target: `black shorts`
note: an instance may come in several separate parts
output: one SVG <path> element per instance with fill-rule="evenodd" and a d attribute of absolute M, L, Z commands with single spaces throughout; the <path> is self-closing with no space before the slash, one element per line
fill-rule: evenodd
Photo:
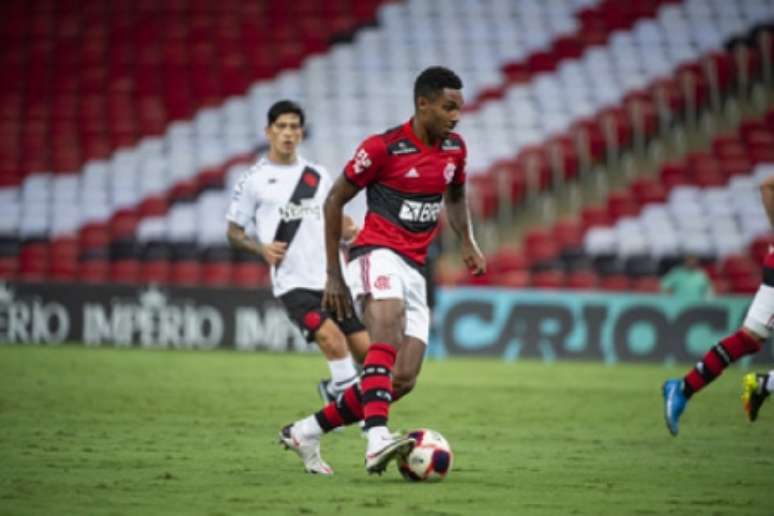
<path fill-rule="evenodd" d="M 365 331 L 365 327 L 356 316 L 339 321 L 332 317 L 328 311 L 321 308 L 323 291 L 304 289 L 294 289 L 278 297 L 286 308 L 289 317 L 299 328 L 306 339 L 310 342 L 314 341 L 315 333 L 327 318 L 335 322 L 346 336 L 360 331 Z"/>

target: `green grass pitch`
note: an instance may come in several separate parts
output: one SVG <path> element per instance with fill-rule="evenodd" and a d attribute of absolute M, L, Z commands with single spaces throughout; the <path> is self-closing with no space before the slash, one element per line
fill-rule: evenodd
<path fill-rule="evenodd" d="M 0 346 L 0 514 L 145 515 L 306 515 L 329 514 L 361 515 L 606 514 L 772 514 L 774 503 L 774 403 L 763 407 L 758 423 L 747 423 L 738 398 L 743 370 L 735 366 L 691 402 L 683 418 L 680 437 L 672 438 L 663 426 L 660 385 L 664 378 L 685 371 L 658 366 L 456 360 L 426 362 L 416 391 L 393 407 L 391 427 L 402 430 L 426 426 L 443 432 L 455 451 L 454 471 L 441 484 L 409 484 L 391 467 L 383 477 L 367 477 L 362 464 L 365 443 L 356 427 L 328 435 L 323 442 L 323 455 L 337 473 L 332 479 L 305 474 L 297 457 L 275 443 L 280 426 L 318 408 L 315 385 L 327 369 L 320 355 L 168 351 Z"/>

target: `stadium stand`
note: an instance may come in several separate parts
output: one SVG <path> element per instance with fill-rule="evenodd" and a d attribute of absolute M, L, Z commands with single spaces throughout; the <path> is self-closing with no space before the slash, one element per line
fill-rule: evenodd
<path fill-rule="evenodd" d="M 266 268 L 249 257 L 236 255 L 225 246 L 223 213 L 232 184 L 254 158 L 266 108 L 279 97 L 298 98 L 307 108 L 311 126 L 302 151 L 336 171 L 361 138 L 409 116 L 411 78 L 423 66 L 441 61 L 463 74 L 470 103 L 460 129 L 470 143 L 469 167 L 480 217 L 491 218 L 537 191 L 547 190 L 587 172 L 592 163 L 614 162 L 623 150 L 641 147 L 670 124 L 691 122 L 699 111 L 761 78 L 772 57 L 749 45 L 744 61 L 723 46 L 773 17 L 771 0 L 601 1 L 589 0 L 349 2 L 305 1 L 288 6 L 277 2 L 251 3 L 192 1 L 88 4 L 87 8 L 44 2 L 10 2 L 6 8 L 4 65 L 17 80 L 3 90 L 3 168 L 0 175 L 0 277 L 34 280 L 64 280 L 252 286 L 266 281 Z M 712 150 L 663 167 L 660 181 L 639 181 L 610 196 L 606 206 L 587 206 L 579 217 L 527 235 L 522 251 L 502 250 L 492 257 L 491 283 L 518 286 L 655 290 L 654 277 L 674 254 L 674 241 L 627 238 L 660 203 L 668 204 L 684 183 L 714 188 L 772 158 L 770 117 L 741 127 L 738 137 L 715 140 Z M 759 235 L 761 220 L 744 223 L 744 240 L 730 238 L 708 250 L 700 235 L 689 240 L 706 260 L 736 256 Z M 729 281 L 722 266 L 717 268 L 717 283 L 744 292 L 744 280 Z M 40 44 L 29 44 L 25 34 L 39 34 Z M 745 212 L 739 216 L 751 220 L 760 213 Z M 701 204 L 673 201 L 682 207 Z"/>

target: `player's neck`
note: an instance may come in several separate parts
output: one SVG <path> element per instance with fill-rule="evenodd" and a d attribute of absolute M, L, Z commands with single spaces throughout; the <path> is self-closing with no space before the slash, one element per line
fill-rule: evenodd
<path fill-rule="evenodd" d="M 412 120 L 412 129 L 417 138 L 423 143 L 429 147 L 432 147 L 436 145 L 438 141 L 438 139 L 432 136 L 419 121 L 416 116 Z"/>
<path fill-rule="evenodd" d="M 275 151 L 274 149 L 270 149 L 267 155 L 267 159 L 271 162 L 275 164 L 282 165 L 292 165 L 296 163 L 298 159 L 297 154 L 294 152 L 287 154 L 280 153 Z"/>

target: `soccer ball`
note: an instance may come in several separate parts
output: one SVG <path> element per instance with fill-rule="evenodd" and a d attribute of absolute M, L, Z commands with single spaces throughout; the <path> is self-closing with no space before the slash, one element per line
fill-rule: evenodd
<path fill-rule="evenodd" d="M 429 429 L 418 429 L 407 433 L 408 437 L 412 437 L 416 440 L 416 444 L 411 452 L 405 456 L 399 456 L 397 460 L 398 469 L 405 479 L 411 481 L 441 481 L 452 468 L 453 454 L 448 442 L 440 433 Z"/>

